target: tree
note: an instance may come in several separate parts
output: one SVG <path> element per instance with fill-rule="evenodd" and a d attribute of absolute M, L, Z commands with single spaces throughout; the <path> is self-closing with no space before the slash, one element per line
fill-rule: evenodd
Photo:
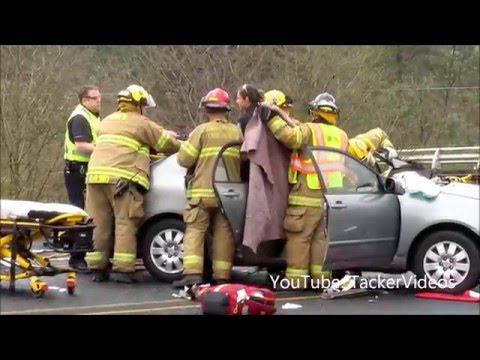
<path fill-rule="evenodd" d="M 7 198 L 37 200 L 46 195 L 53 196 L 61 186 L 61 166 L 63 137 L 67 117 L 76 101 L 73 86 L 81 75 L 71 69 L 81 61 L 77 47 L 63 46 L 1 46 L 0 62 L 2 66 L 0 77 L 1 90 L 0 97 L 0 118 L 2 134 L 1 160 L 2 174 L 1 196 Z"/>

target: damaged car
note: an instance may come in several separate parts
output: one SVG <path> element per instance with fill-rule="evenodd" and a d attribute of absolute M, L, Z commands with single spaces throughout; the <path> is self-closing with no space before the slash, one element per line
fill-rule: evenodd
<path fill-rule="evenodd" d="M 418 277 L 452 285 L 438 290 L 457 293 L 473 288 L 480 278 L 479 185 L 462 183 L 427 178 L 423 167 L 399 160 L 389 164 L 387 169 L 374 169 L 341 150 L 325 147 L 310 147 L 310 155 L 323 186 L 326 173 L 318 160 L 334 153 L 343 159 L 346 180 L 343 188 L 325 191 L 326 209 L 326 233 L 328 237 L 328 245 L 325 267 L 332 270 L 377 271 L 393 273 L 414 272 Z M 139 253 L 147 270 L 158 280 L 172 281 L 180 277 L 183 266 L 183 239 L 185 228 L 183 220 L 183 209 L 186 201 L 184 178 L 186 170 L 178 165 L 176 154 L 151 164 L 151 189 L 145 196 L 145 217 L 138 234 Z M 223 164 L 223 153 L 231 147 L 240 147 L 240 143 L 233 142 L 224 146 L 217 156 L 215 168 L 212 174 L 214 187 L 219 205 L 230 223 L 238 248 L 235 264 L 284 268 L 283 248 L 285 243 L 282 239 L 266 242 L 255 253 L 242 246 L 248 190 L 248 181 L 235 182 L 230 180 Z M 417 183 L 429 180 L 422 189 Z"/>

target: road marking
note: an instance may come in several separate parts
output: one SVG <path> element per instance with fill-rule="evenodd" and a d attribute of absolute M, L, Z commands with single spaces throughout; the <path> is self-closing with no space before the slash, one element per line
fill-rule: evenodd
<path fill-rule="evenodd" d="M 198 303 L 194 305 L 185 305 L 173 306 L 153 308 L 130 309 L 122 310 L 116 310 L 100 312 L 86 313 L 81 313 L 77 315 L 111 315 L 118 314 L 116 315 L 125 314 L 129 314 L 145 312 L 163 311 L 168 310 L 182 309 L 195 308 L 199 308 L 200 306 Z"/>
<path fill-rule="evenodd" d="M 169 303 L 174 302 L 185 301 L 189 301 L 185 299 L 167 299 L 169 300 L 148 301 L 144 302 L 130 303 L 108 304 L 91 305 L 87 306 L 54 308 L 37 309 L 16 311 L 1 312 L 2 315 L 17 314 L 28 314 L 49 312 L 66 311 L 70 310 L 83 309 L 97 309 L 112 307 L 138 306 L 152 304 L 152 305 L 157 304 Z"/>
<path fill-rule="evenodd" d="M 3 315 L 15 315 L 24 314 L 47 313 L 62 312 L 72 310 L 97 310 L 95 309 L 122 307 L 135 306 L 158 305 L 182 302 L 192 302 L 185 299 L 164 299 L 166 300 L 150 301 L 133 303 L 103 304 L 86 306 L 74 307 L 50 308 L 14 311 L 0 312 Z M 104 314 L 123 313 L 132 313 L 144 311 L 150 311 L 150 309 L 154 309 L 155 311 L 159 311 L 162 309 L 184 309 L 197 307 L 200 305 L 188 305 L 179 305 L 156 308 L 150 308 L 146 307 L 138 309 L 114 310 L 110 310 L 100 313 Z M 290 301 L 317 299 L 321 298 L 321 295 L 313 295 L 309 296 L 294 296 L 277 298 L 276 303 Z M 90 314 L 97 314 L 95 313 L 87 313 Z"/>

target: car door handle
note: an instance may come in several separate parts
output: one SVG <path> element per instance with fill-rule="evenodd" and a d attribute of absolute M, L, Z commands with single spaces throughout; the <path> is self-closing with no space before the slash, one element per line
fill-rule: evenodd
<path fill-rule="evenodd" d="M 235 197 L 239 197 L 240 195 L 239 193 L 231 189 L 228 190 L 222 193 L 223 196 L 231 198 Z"/>
<path fill-rule="evenodd" d="M 340 209 L 345 208 L 348 206 L 342 203 L 344 202 L 338 201 L 336 202 L 330 206 L 332 207 L 330 208 L 336 209 Z"/>

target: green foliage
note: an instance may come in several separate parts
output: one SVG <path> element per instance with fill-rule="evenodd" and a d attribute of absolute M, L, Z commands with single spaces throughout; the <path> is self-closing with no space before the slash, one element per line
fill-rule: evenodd
<path fill-rule="evenodd" d="M 93 83 L 99 85 L 103 94 L 102 117 L 115 110 L 118 91 L 133 83 L 139 83 L 153 94 L 158 108 L 148 110 L 148 116 L 168 128 L 192 128 L 202 120 L 198 107 L 201 97 L 211 88 L 220 86 L 228 90 L 234 100 L 237 89 L 247 82 L 265 90 L 277 88 L 295 98 L 293 113 L 299 120 L 308 120 L 307 105 L 319 92 L 328 91 L 336 97 L 341 109 L 340 125 L 352 136 L 378 126 L 388 132 L 397 147 L 479 145 L 479 46 L 430 45 L 412 46 L 261 46 L 231 45 L 149 46 L 78 45 L 72 46 L 0 46 L 0 94 L 2 197 L 13 198 L 66 201 L 62 173 L 63 137 L 66 119 L 77 102 L 76 91 L 84 84 Z M 232 122 L 240 115 L 235 109 L 231 114 Z"/>

